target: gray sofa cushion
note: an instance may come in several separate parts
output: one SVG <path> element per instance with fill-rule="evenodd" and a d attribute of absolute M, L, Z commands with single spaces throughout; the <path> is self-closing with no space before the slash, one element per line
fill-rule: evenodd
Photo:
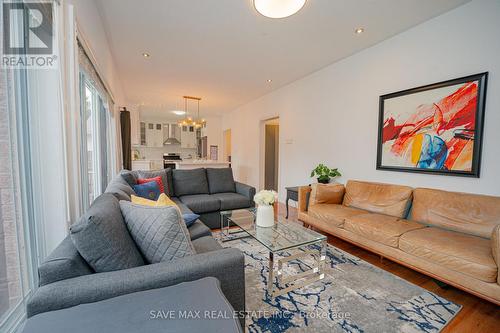
<path fill-rule="evenodd" d="M 138 178 L 152 178 L 160 176 L 162 180 L 162 182 L 164 186 L 164 193 L 169 197 L 173 195 L 173 191 L 172 170 L 169 168 L 165 169 L 159 170 L 141 170 L 137 171 Z"/>
<path fill-rule="evenodd" d="M 70 228 L 71 239 L 80 254 L 93 269 L 97 272 L 103 272 L 126 269 L 142 265 L 144 265 L 144 261 L 139 251 L 130 236 L 123 219 L 118 201 L 116 197 L 109 193 L 105 193 L 95 199 L 88 211 L 82 216 L 79 222 Z"/>
<path fill-rule="evenodd" d="M 194 212 L 185 204 L 183 203 L 182 202 L 179 198 L 175 197 L 170 198 L 175 202 L 181 211 L 182 214 L 189 214 Z"/>
<path fill-rule="evenodd" d="M 202 222 L 198 219 L 196 222 L 191 225 L 188 229 L 189 232 L 192 240 L 205 236 L 211 236 L 211 232 L 209 228 Z"/>
<path fill-rule="evenodd" d="M 206 175 L 206 171 L 203 167 L 199 169 L 185 170 L 173 170 L 173 180 L 174 186 L 175 196 L 179 197 L 184 195 L 203 194 L 208 194 L 209 190 L 208 183 Z"/>
<path fill-rule="evenodd" d="M 74 333 L 101 332 L 117 333 L 140 332 L 156 333 L 173 332 L 242 332 L 241 327 L 237 319 L 233 319 L 233 308 L 221 292 L 219 281 L 211 276 L 194 281 L 181 283 L 173 286 L 132 293 L 92 303 L 78 305 L 70 308 L 39 314 L 29 319 L 24 328 L 24 333 L 57 332 L 70 332 Z M 179 314 L 184 311 L 188 313 L 200 313 L 201 319 L 191 318 L 193 319 L 179 318 Z M 206 313 L 221 314 L 221 317 L 215 319 L 203 318 Z M 162 312 L 166 314 L 172 311 L 177 316 L 173 319 L 162 317 Z"/>
<path fill-rule="evenodd" d="M 216 193 L 232 192 L 236 192 L 235 183 L 233 176 L 232 169 L 230 168 L 207 168 L 206 170 L 207 174 L 207 178 L 209 186 L 209 190 L 211 194 Z"/>
<path fill-rule="evenodd" d="M 193 241 L 193 245 L 195 249 L 198 254 L 203 253 L 220 250 L 223 247 L 211 236 L 204 236 Z"/>
<path fill-rule="evenodd" d="M 180 200 L 191 209 L 194 213 L 198 214 L 208 212 L 212 212 L 220 210 L 220 202 L 217 198 L 212 195 L 204 194 L 198 194 L 194 195 L 190 195 L 180 196 Z"/>
<path fill-rule="evenodd" d="M 62 280 L 93 273 L 91 268 L 80 255 L 74 245 L 69 235 L 52 251 L 52 252 L 43 262 L 38 268 L 39 278 L 39 286 L 41 286 Z"/>
<path fill-rule="evenodd" d="M 108 185 L 105 191 L 105 193 L 110 193 L 116 196 L 118 200 L 125 200 L 130 201 L 131 199 L 131 195 L 135 193 L 133 189 L 127 182 L 120 173 L 119 175 L 115 176 Z"/>
<path fill-rule="evenodd" d="M 150 263 L 156 263 L 174 260 L 180 258 L 191 255 L 195 253 L 193 246 L 191 242 L 189 233 L 178 208 L 173 206 L 161 207 L 153 207 L 134 204 L 130 202 L 121 201 L 120 206 L 128 228 L 135 242 L 141 251 L 145 259 Z"/>
<path fill-rule="evenodd" d="M 128 185 L 132 187 L 132 186 L 136 185 L 138 176 L 136 171 L 125 170 L 121 170 L 119 174 L 127 183 Z"/>
<path fill-rule="evenodd" d="M 211 195 L 220 200 L 221 206 L 220 210 L 229 210 L 245 208 L 252 207 L 254 202 L 250 200 L 245 196 L 237 193 L 218 193 Z"/>

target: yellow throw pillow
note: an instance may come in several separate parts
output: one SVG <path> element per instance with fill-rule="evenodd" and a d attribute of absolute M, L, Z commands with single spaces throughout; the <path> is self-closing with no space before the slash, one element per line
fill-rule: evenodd
<path fill-rule="evenodd" d="M 177 206 L 166 194 L 162 193 L 161 193 L 159 197 L 156 201 L 148 199 L 133 195 L 131 195 L 131 202 L 134 203 L 145 206 L 161 207 L 166 206 Z"/>

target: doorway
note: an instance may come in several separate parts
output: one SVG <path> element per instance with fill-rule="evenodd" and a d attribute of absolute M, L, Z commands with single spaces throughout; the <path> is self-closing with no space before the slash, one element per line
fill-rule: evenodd
<path fill-rule="evenodd" d="M 265 121 L 264 124 L 264 189 L 278 191 L 279 169 L 279 118 L 274 118 Z"/>
<path fill-rule="evenodd" d="M 223 131 L 223 161 L 231 163 L 231 129 L 228 129 Z"/>

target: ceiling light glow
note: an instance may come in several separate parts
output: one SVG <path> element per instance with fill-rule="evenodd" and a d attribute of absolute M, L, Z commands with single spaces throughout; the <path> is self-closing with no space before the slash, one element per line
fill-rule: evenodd
<path fill-rule="evenodd" d="M 143 53 L 143 55 L 142 53 L 143 57 L 148 58 L 151 56 L 149 53 Z"/>
<path fill-rule="evenodd" d="M 306 2 L 306 0 L 254 0 L 254 6 L 257 11 L 264 16 L 271 18 L 283 18 L 288 17 L 296 13 L 302 9 Z"/>
<path fill-rule="evenodd" d="M 356 28 L 355 31 L 356 34 L 360 34 L 364 32 L 364 28 L 363 28 L 359 27 L 361 28 Z"/>
<path fill-rule="evenodd" d="M 174 110 L 170 112 L 176 115 L 180 115 L 178 116 L 183 115 L 186 113 L 186 112 L 182 110 Z"/>

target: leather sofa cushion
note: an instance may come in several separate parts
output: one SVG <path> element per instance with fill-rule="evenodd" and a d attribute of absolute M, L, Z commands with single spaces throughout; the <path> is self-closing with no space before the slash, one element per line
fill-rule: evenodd
<path fill-rule="evenodd" d="M 401 218 L 405 218 L 412 199 L 412 188 L 407 186 L 385 184 L 369 182 L 355 181 L 349 180 L 346 185 L 346 192 L 344 196 L 343 205 L 350 207 L 354 207 L 366 210 L 371 212 L 395 216 Z"/>
<path fill-rule="evenodd" d="M 247 197 L 237 193 L 218 193 L 216 194 L 210 195 L 220 200 L 220 210 L 229 210 L 247 208 L 252 206 L 253 202 Z"/>
<path fill-rule="evenodd" d="M 428 228 L 410 231 L 401 236 L 399 242 L 399 247 L 402 251 L 467 275 L 486 282 L 495 282 L 497 279 L 497 273 L 498 269 L 493 258 L 490 240 L 461 233 L 430 227 Z"/>
<path fill-rule="evenodd" d="M 197 194 L 195 195 L 186 195 L 179 198 L 182 202 L 184 204 L 192 211 L 197 214 L 210 212 L 214 212 L 220 210 L 220 200 L 213 195 L 203 194 Z"/>
<path fill-rule="evenodd" d="M 424 225 L 414 222 L 387 215 L 369 213 L 345 218 L 344 229 L 352 232 L 371 240 L 393 247 L 397 248 L 398 246 L 400 236 L 406 232 L 413 230 L 425 228 Z"/>
<path fill-rule="evenodd" d="M 418 188 L 414 190 L 414 197 L 411 215 L 412 219 L 423 223 L 447 229 L 487 238 L 491 238 L 491 234 L 495 226 L 500 224 L 500 197 L 443 191 L 441 190 Z"/>
<path fill-rule="evenodd" d="M 309 205 L 322 204 L 340 204 L 342 203 L 345 190 L 344 185 L 336 183 L 334 184 L 324 184 L 316 183 L 311 185 L 311 192 L 309 201 Z"/>
<path fill-rule="evenodd" d="M 318 204 L 309 206 L 308 211 L 309 215 L 314 218 L 330 223 L 338 227 L 343 227 L 345 219 L 352 216 L 364 214 L 366 213 L 366 211 L 359 209 L 348 207 L 342 205 L 328 204 Z"/>
<path fill-rule="evenodd" d="M 236 192 L 236 188 L 235 183 L 233 176 L 232 169 L 230 168 L 207 168 L 206 170 L 209 187 L 209 190 L 211 194 L 217 193 Z"/>
<path fill-rule="evenodd" d="M 199 169 L 185 170 L 174 169 L 172 174 L 174 189 L 175 196 L 179 197 L 184 195 L 205 194 L 209 193 L 208 179 L 207 181 L 206 170 L 203 168 L 197 168 Z"/>
<path fill-rule="evenodd" d="M 491 240 L 492 254 L 497 265 L 497 267 L 500 267 L 500 225 L 497 225 L 493 231 L 492 234 Z M 500 268 L 497 275 L 497 283 L 499 283 L 500 285 Z"/>

